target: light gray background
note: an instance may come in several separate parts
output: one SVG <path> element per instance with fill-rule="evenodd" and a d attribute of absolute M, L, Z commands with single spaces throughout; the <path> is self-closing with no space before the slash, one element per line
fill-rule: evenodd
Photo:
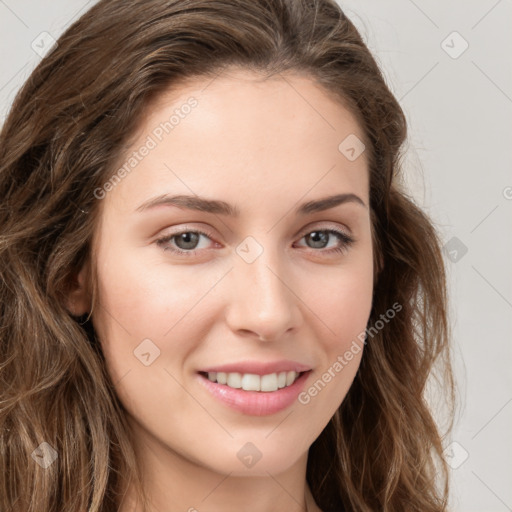
<path fill-rule="evenodd" d="M 457 422 L 448 450 L 453 471 L 453 510 L 463 512 L 503 512 L 512 509 L 511 460 L 512 456 L 512 385 L 510 333 L 512 329 L 512 186 L 511 160 L 512 132 L 511 122 L 512 106 L 512 2 L 508 0 L 435 1 L 391 0 L 338 0 L 359 29 L 380 63 L 391 87 L 407 114 L 410 132 L 407 162 L 407 181 L 415 198 L 432 216 L 448 246 L 445 257 L 448 265 L 455 359 L 460 404 Z M 46 31 L 57 39 L 63 30 L 96 1 L 72 0 L 34 1 L 25 0 L 0 0 L 0 119 L 2 123 L 16 92 L 41 58 L 31 47 L 42 40 L 40 34 Z"/>

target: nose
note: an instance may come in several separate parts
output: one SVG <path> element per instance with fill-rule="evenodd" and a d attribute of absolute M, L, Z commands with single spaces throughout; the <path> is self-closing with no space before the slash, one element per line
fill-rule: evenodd
<path fill-rule="evenodd" d="M 301 301 L 296 292 L 290 273 L 285 270 L 286 265 L 281 254 L 280 259 L 276 250 L 265 249 L 258 258 L 250 263 L 236 256 L 235 261 L 235 268 L 229 273 L 227 286 L 230 286 L 230 301 L 226 315 L 226 320 L 231 330 L 239 336 L 249 336 L 262 341 L 278 341 L 298 328 L 302 320 L 300 305 Z"/>

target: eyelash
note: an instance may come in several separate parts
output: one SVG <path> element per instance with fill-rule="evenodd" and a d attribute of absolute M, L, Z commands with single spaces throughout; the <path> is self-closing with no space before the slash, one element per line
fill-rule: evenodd
<path fill-rule="evenodd" d="M 179 232 L 164 236 L 156 240 L 156 244 L 165 251 L 169 251 L 180 256 L 191 257 L 196 255 L 202 249 L 195 249 L 188 251 L 174 248 L 167 245 L 171 240 L 180 235 L 188 233 L 193 233 L 206 236 L 208 238 L 213 239 L 212 235 L 207 232 L 199 230 L 184 230 Z M 336 236 L 341 240 L 342 245 L 333 249 L 324 250 L 320 249 L 310 249 L 314 252 L 326 253 L 330 255 L 346 253 L 355 241 L 356 240 L 342 231 L 333 229 L 315 229 L 304 234 L 300 239 L 304 238 L 307 235 L 315 232 L 328 233 Z"/>

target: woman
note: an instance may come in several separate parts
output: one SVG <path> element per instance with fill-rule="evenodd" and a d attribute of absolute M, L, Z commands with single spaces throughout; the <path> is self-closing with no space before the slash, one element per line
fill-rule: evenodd
<path fill-rule="evenodd" d="M 440 433 L 423 397 L 435 362 L 443 363 L 447 398 L 453 396 L 449 354 L 445 277 L 438 236 L 429 218 L 401 191 L 399 162 L 406 131 L 405 117 L 358 32 L 333 0 L 277 0 L 103 0 L 68 29 L 22 87 L 2 130 L 0 143 L 1 245 L 1 459 L 0 509 L 18 511 L 300 511 L 442 511 L 447 509 L 448 487 Z"/>

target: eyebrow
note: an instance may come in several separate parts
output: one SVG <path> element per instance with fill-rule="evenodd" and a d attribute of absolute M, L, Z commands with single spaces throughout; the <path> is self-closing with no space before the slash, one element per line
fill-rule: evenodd
<path fill-rule="evenodd" d="M 207 199 L 199 196 L 183 195 L 172 195 L 164 194 L 148 200 L 141 204 L 135 211 L 140 212 L 160 206 L 164 205 L 210 213 L 236 217 L 240 217 L 240 210 L 236 207 L 224 201 L 219 200 Z M 304 203 L 295 209 L 295 214 L 301 216 L 330 209 L 343 204 L 350 203 L 355 203 L 367 208 L 367 206 L 360 197 L 352 193 L 345 193 L 326 197 Z"/>

